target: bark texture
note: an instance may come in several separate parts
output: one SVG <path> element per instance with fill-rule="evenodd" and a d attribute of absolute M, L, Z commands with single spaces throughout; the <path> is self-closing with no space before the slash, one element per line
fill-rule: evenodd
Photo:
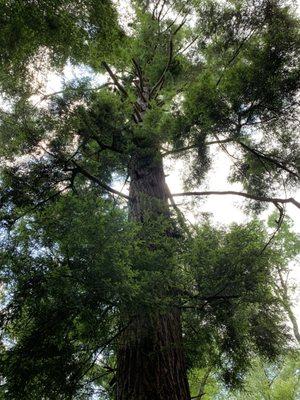
<path fill-rule="evenodd" d="M 133 321 L 121 337 L 117 357 L 116 396 L 118 400 L 186 400 L 190 398 L 182 340 L 180 313 L 179 309 L 173 308 L 164 313 L 154 312 L 145 313 L 141 315 L 134 316 Z M 168 208 L 168 188 L 165 181 L 162 160 L 157 150 L 144 152 L 133 154 L 130 172 L 131 181 L 129 194 L 131 199 L 129 216 L 131 220 L 139 221 L 145 224 L 149 219 L 165 216 L 170 219 Z M 166 232 L 167 236 L 173 232 Z"/>
<path fill-rule="evenodd" d="M 165 315 L 139 316 L 130 327 L 123 336 L 119 347 L 118 358 L 117 395 L 117 400 L 185 400 L 190 399 L 182 344 L 180 316 L 178 309 Z"/>

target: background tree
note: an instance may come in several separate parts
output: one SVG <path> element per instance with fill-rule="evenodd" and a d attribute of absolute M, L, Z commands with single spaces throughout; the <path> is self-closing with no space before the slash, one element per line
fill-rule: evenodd
<path fill-rule="evenodd" d="M 276 365 L 269 365 L 259 360 L 256 360 L 251 371 L 247 377 L 244 390 L 231 397 L 234 399 L 263 399 L 271 399 L 278 400 L 283 398 L 293 400 L 297 399 L 299 396 L 300 385 L 299 378 L 299 353 L 291 354 Z"/>
<path fill-rule="evenodd" d="M 230 390 L 223 385 L 216 370 L 211 370 L 208 378 L 204 371 L 199 371 L 193 376 L 191 388 L 195 390 L 196 395 L 191 399 L 208 400 L 223 400 L 227 399 L 234 400 L 276 400 L 283 399 L 296 400 L 299 396 L 300 385 L 299 378 L 299 352 L 294 349 L 284 356 L 279 358 L 275 363 L 271 363 L 262 358 L 256 358 L 252 360 L 252 367 L 249 369 L 244 378 L 245 380 L 242 389 Z M 203 382 L 206 385 L 202 386 Z"/>
<path fill-rule="evenodd" d="M 283 308 L 274 290 L 277 249 L 272 244 L 265 229 L 258 220 L 228 228 L 215 228 L 207 221 L 192 229 L 173 199 L 180 196 L 237 195 L 250 199 L 249 207 L 259 212 L 268 203 L 274 204 L 279 212 L 278 226 L 282 221 L 284 204 L 300 205 L 295 199 L 281 194 L 281 188 L 291 192 L 299 182 L 299 144 L 297 140 L 297 117 L 299 78 L 299 22 L 290 6 L 274 0 L 252 2 L 162 1 L 131 2 L 134 16 L 124 31 L 118 25 L 116 8 L 110 2 L 5 2 L 3 43 L 6 33 L 14 44 L 3 53 L 1 83 L 7 105 L 1 112 L 1 159 L 2 275 L 4 296 L 1 318 L 3 345 L 1 363 L 3 396 L 8 399 L 58 399 L 89 398 L 99 390 L 116 399 L 190 399 L 187 370 L 212 366 L 217 367 L 227 385 L 237 385 L 255 352 L 274 359 L 287 342 Z M 62 68 L 65 62 L 83 66 L 91 73 L 106 72 L 107 82 L 99 87 L 90 79 L 67 82 L 60 92 L 42 95 L 35 101 L 40 75 L 36 67 L 42 58 L 47 70 Z M 213 161 L 208 148 L 216 144 L 226 152 L 235 151 L 230 181 L 241 183 L 245 191 L 236 192 L 198 191 Z M 185 158 L 189 153 L 191 161 L 185 180 L 186 192 L 172 195 L 166 183 L 163 158 L 173 156 Z M 122 180 L 129 191 L 116 189 L 115 182 Z"/>
<path fill-rule="evenodd" d="M 300 343 L 300 334 L 297 319 L 293 310 L 293 299 L 296 287 L 295 283 L 290 283 L 290 276 L 292 272 L 291 264 L 294 268 L 298 266 L 300 260 L 295 257 L 299 256 L 299 238 L 292 233 L 291 228 L 291 221 L 286 218 L 286 221 L 281 225 L 280 230 L 276 235 L 274 242 L 274 245 L 277 249 L 278 254 L 276 272 L 277 270 L 277 278 L 275 284 L 276 295 L 277 295 L 281 302 L 289 320 L 292 325 L 294 337 L 297 342 L 298 347 Z M 274 227 L 274 219 L 270 218 L 269 225 Z M 286 262 L 290 259 L 290 263 Z"/>

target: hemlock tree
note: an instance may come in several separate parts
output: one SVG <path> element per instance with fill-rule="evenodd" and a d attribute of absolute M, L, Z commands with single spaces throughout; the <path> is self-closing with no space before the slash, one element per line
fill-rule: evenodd
<path fill-rule="evenodd" d="M 85 1 L 3 2 L 1 44 L 1 84 L 6 105 L 1 112 L 1 136 L 2 297 L 1 391 L 4 399 L 55 399 L 114 398 L 118 400 L 141 399 L 190 399 L 187 370 L 213 366 L 220 370 L 227 385 L 238 385 L 254 353 L 274 358 L 287 343 L 288 335 L 284 322 L 284 312 L 274 290 L 278 252 L 260 221 L 216 229 L 208 221 L 191 228 L 175 201 L 179 196 L 240 195 L 250 200 L 248 207 L 258 212 L 271 202 L 278 210 L 278 226 L 282 221 L 285 204 L 300 205 L 295 199 L 281 194 L 283 190 L 292 191 L 299 182 L 298 104 L 299 74 L 299 22 L 290 6 L 279 1 L 131 1 L 132 17 L 127 27 L 110 1 Z M 218 146 L 234 158 L 230 181 L 242 183 L 244 190 L 240 192 L 197 191 L 213 162 L 209 146 Z M 83 67 L 89 73 L 106 73 L 107 83 L 96 88 L 93 79 L 69 81 L 58 94 L 40 93 L 42 71 L 61 71 L 66 62 Z M 185 179 L 186 191 L 172 195 L 166 183 L 163 161 L 166 156 L 190 160 Z M 121 180 L 129 187 L 128 194 L 114 185 Z"/>

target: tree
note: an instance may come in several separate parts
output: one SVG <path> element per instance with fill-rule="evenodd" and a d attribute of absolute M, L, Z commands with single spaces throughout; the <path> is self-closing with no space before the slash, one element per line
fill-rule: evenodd
<path fill-rule="evenodd" d="M 192 393 L 193 395 L 193 388 L 196 394 L 192 399 L 205 400 L 279 400 L 284 399 L 293 400 L 297 400 L 299 396 L 300 385 L 299 374 L 299 351 L 294 349 L 288 352 L 285 356 L 281 356 L 275 363 L 271 363 L 263 358 L 253 358 L 252 365 L 245 375 L 244 380 L 243 387 L 235 390 L 230 390 L 224 386 L 219 378 L 217 370 L 211 370 L 208 375 L 208 369 L 195 371 L 192 377 L 191 383 Z"/>
<path fill-rule="evenodd" d="M 1 320 L 3 340 L 1 363 L 3 393 L 7 399 L 59 399 L 88 398 L 97 390 L 117 400 L 142 399 L 190 399 L 187 369 L 217 364 L 227 385 L 237 385 L 254 352 L 273 358 L 283 349 L 287 339 L 282 306 L 273 289 L 276 252 L 263 226 L 255 219 L 247 224 L 217 229 L 207 222 L 191 228 L 174 199 L 181 196 L 236 195 L 250 199 L 248 206 L 258 212 L 271 202 L 279 210 L 279 225 L 287 202 L 300 208 L 298 200 L 280 194 L 280 187 L 292 191 L 299 182 L 299 145 L 297 141 L 297 116 L 299 80 L 299 22 L 292 8 L 278 0 L 218 2 L 204 1 L 132 1 L 133 17 L 127 29 L 118 26 L 117 12 L 111 2 L 86 1 L 4 2 L 2 47 L 6 50 L 2 61 L 1 85 L 8 106 L 1 111 L 1 157 L 2 275 L 4 294 Z M 48 69 L 61 69 L 66 61 L 92 69 L 94 73 L 106 73 L 107 82 L 99 88 L 89 79 L 67 82 L 60 92 L 43 94 L 35 101 L 39 76 L 37 65 L 42 59 Z M 200 191 L 196 188 L 203 182 L 212 162 L 209 147 L 216 145 L 226 152 L 235 151 L 231 180 L 242 184 L 245 191 Z M 171 194 L 165 180 L 164 157 L 187 157 L 192 159 L 184 193 Z M 128 194 L 113 185 L 122 179 L 129 187 Z M 5 34 L 12 38 L 13 46 L 6 48 Z"/>
<path fill-rule="evenodd" d="M 269 365 L 261 361 L 263 360 L 255 360 L 254 365 L 247 378 L 244 390 L 236 393 L 236 394 L 229 398 L 235 399 L 256 400 L 274 399 L 275 400 L 283 399 L 296 400 L 299 396 L 300 385 L 299 372 L 299 353 L 295 352 L 290 354 L 276 365 Z"/>

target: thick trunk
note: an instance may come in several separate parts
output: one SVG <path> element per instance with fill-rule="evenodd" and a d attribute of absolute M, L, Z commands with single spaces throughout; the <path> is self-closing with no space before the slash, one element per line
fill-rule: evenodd
<path fill-rule="evenodd" d="M 180 312 L 176 307 L 164 312 L 147 312 L 133 317 L 133 321 L 121 337 L 117 357 L 117 387 L 116 394 L 117 400 L 186 400 L 190 399 L 182 341 Z M 168 208 L 168 191 L 165 181 L 164 173 L 161 159 L 150 154 L 142 156 L 137 155 L 133 157 L 130 174 L 131 178 L 130 197 L 132 201 L 130 205 L 130 219 L 146 224 L 150 219 L 164 216 L 169 219 Z M 165 233 L 170 235 L 170 231 Z"/>
<path fill-rule="evenodd" d="M 180 315 L 178 310 L 174 310 L 165 315 L 156 315 L 137 317 L 134 322 L 123 337 L 119 347 L 118 360 L 117 393 L 117 400 L 185 400 L 190 399 L 182 344 Z"/>
<path fill-rule="evenodd" d="M 165 179 L 162 161 L 159 153 L 152 150 L 148 150 L 147 153 L 144 149 L 145 154 L 141 155 L 137 153 L 132 158 L 132 163 L 130 171 L 130 181 L 131 179 L 129 195 L 131 199 L 130 204 L 130 212 L 129 216 L 131 220 L 142 222 L 149 218 L 156 218 L 163 215 L 168 216 L 168 191 Z"/>

